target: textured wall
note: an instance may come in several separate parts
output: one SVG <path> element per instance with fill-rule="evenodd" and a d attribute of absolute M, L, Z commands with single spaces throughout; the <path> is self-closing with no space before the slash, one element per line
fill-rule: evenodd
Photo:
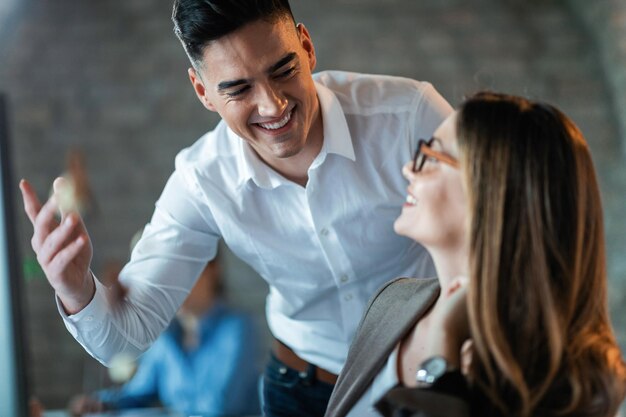
<path fill-rule="evenodd" d="M 622 150 L 626 155 L 626 15 L 626 2 L 619 0 L 600 0 L 596 1 L 574 0 L 567 0 L 574 12 L 588 29 L 597 49 L 610 89 L 610 96 L 614 103 L 622 136 Z M 626 207 L 626 196 L 624 202 Z"/>
<path fill-rule="evenodd" d="M 626 224 L 623 217 L 626 212 L 626 121 L 626 2 L 619 0 L 602 0 L 596 1 L 566 0 L 577 18 L 587 28 L 592 48 L 596 50 L 596 55 L 608 88 L 607 96 L 612 103 L 616 126 L 616 136 L 621 143 L 621 156 L 618 149 L 612 146 L 598 152 L 610 156 L 606 161 L 600 161 L 598 167 L 604 187 L 603 194 L 606 216 L 606 227 L 609 252 L 609 273 L 613 290 L 610 294 L 613 311 L 613 322 L 621 338 L 622 347 L 626 346 Z M 614 150 L 615 154 L 610 153 Z"/>
<path fill-rule="evenodd" d="M 6 3 L 0 9 L 0 90 L 8 91 L 12 100 L 15 164 L 19 175 L 29 178 L 42 196 L 48 193 L 52 178 L 64 171 L 65 152 L 75 145 L 84 149 L 98 209 L 86 218 L 95 247 L 94 270 L 102 272 L 107 262 L 126 259 L 130 237 L 149 219 L 154 203 L 173 168 L 174 155 L 215 124 L 218 119 L 199 104 L 186 78 L 187 61 L 170 28 L 170 0 L 111 0 L 104 2 L 25 0 Z M 599 172 L 606 210 L 612 312 L 622 345 L 626 347 L 626 223 L 623 218 L 626 183 L 615 108 L 605 81 L 599 52 L 568 8 L 551 1 L 459 0 L 291 0 L 297 19 L 307 24 L 317 48 L 319 69 L 339 69 L 400 75 L 431 81 L 453 105 L 465 95 L 483 87 L 545 99 L 558 105 L 578 123 L 589 140 Z M 104 383 L 104 373 L 66 332 L 56 312 L 51 290 L 32 267 L 27 285 L 27 311 L 34 389 L 47 406 L 63 406 L 71 393 L 97 388 Z M 234 303 L 256 312 L 262 325 L 265 286 L 242 264 L 227 256 L 229 286 Z M 20 219 L 24 256 L 32 258 L 29 242 L 30 226 L 24 217 Z"/>

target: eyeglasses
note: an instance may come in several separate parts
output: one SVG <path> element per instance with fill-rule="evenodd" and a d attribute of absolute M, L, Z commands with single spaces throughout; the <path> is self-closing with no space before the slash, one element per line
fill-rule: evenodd
<path fill-rule="evenodd" d="M 433 149 L 432 147 L 436 140 L 434 137 L 428 140 L 420 139 L 418 142 L 417 148 L 413 160 L 413 166 L 412 171 L 419 174 L 428 158 L 433 158 L 449 165 L 455 168 L 459 168 L 459 164 L 458 160 L 451 156 Z"/>

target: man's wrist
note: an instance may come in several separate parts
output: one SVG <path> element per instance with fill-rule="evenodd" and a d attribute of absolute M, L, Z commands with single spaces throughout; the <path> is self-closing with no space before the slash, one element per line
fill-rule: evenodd
<path fill-rule="evenodd" d="M 67 296 L 57 293 L 62 307 L 67 315 L 73 315 L 78 313 L 81 311 L 92 301 L 96 291 L 95 286 L 94 278 L 91 270 L 87 270 L 87 275 L 83 281 L 83 289 L 79 294 L 72 296 Z"/>

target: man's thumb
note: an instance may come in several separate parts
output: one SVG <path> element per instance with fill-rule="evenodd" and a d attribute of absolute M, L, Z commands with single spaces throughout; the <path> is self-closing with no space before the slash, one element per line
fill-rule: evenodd
<path fill-rule="evenodd" d="M 61 177 L 57 177 L 53 183 L 54 194 L 55 194 L 61 213 L 63 217 L 68 213 L 76 210 L 76 201 L 74 193 L 71 186 L 65 178 Z"/>

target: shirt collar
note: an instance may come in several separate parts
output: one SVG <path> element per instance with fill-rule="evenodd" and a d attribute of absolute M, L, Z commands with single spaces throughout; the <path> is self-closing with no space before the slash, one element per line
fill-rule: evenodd
<path fill-rule="evenodd" d="M 355 160 L 355 155 L 349 128 L 345 116 L 343 109 L 337 97 L 330 89 L 323 85 L 316 82 L 316 86 L 323 120 L 324 142 L 320 154 L 325 153 L 333 153 L 344 157 L 353 161 Z"/>
<path fill-rule="evenodd" d="M 227 311 L 226 306 L 222 300 L 217 297 L 209 310 L 199 318 L 198 329 L 197 328 L 199 341 L 202 343 L 206 337 L 210 334 L 216 326 L 216 324 Z M 164 334 L 166 334 L 173 338 L 182 344 L 183 332 L 183 327 L 178 319 L 172 321 Z"/>
<path fill-rule="evenodd" d="M 228 311 L 224 302 L 218 298 L 216 298 L 213 305 L 210 310 L 205 313 L 200 319 L 199 334 L 199 338 L 202 343 L 215 328 L 217 324 L 221 319 L 224 314 Z"/>
<path fill-rule="evenodd" d="M 323 125 L 323 144 L 320 152 L 313 162 L 311 168 L 316 168 L 324 162 L 327 154 L 336 154 L 353 161 L 355 160 L 355 155 L 349 128 L 341 105 L 335 94 L 322 84 L 315 82 L 316 89 L 322 115 Z M 238 140 L 239 144 L 238 161 L 240 176 L 239 187 L 243 186 L 251 179 L 259 188 L 273 189 L 290 182 L 281 175 L 266 165 L 246 141 L 241 138 L 228 128 L 228 135 L 231 140 Z"/>

